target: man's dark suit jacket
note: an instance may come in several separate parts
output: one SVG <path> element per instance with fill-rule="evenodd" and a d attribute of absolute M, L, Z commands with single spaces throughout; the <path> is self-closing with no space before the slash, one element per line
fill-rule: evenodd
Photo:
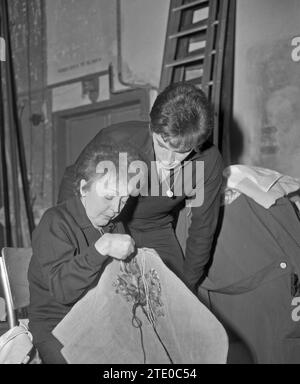
<path fill-rule="evenodd" d="M 205 267 L 209 260 L 212 243 L 218 218 L 220 203 L 220 195 L 222 180 L 223 163 L 220 153 L 214 145 L 207 145 L 197 152 L 193 152 L 186 160 L 195 161 L 204 161 L 204 203 L 199 207 L 191 208 L 192 217 L 186 247 L 186 252 L 184 260 L 173 230 L 174 213 L 187 197 L 186 195 L 172 198 L 160 196 L 156 197 L 150 196 L 140 196 L 135 199 L 130 212 L 130 202 L 120 217 L 131 233 L 139 247 L 151 247 L 155 249 L 170 268 L 182 278 L 191 289 L 195 287 L 204 274 Z M 132 121 L 113 125 L 101 130 L 87 146 L 79 157 L 86 151 L 91 151 L 98 145 L 107 141 L 119 144 L 129 145 L 137 150 L 140 156 L 148 165 L 150 170 L 150 162 L 155 160 L 152 138 L 149 129 L 149 122 Z M 76 164 L 67 168 L 60 188 L 58 202 L 62 202 L 74 196 L 73 184 L 76 172 Z"/>

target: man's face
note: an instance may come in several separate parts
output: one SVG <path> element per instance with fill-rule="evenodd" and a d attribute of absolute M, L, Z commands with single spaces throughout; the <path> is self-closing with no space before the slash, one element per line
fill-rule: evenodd
<path fill-rule="evenodd" d="M 164 167 L 169 168 L 174 168 L 179 164 L 191 153 L 192 149 L 183 149 L 183 150 L 172 147 L 172 141 L 164 139 L 162 136 L 155 133 L 153 133 L 153 139 L 154 149 L 157 161 L 159 161 Z"/>

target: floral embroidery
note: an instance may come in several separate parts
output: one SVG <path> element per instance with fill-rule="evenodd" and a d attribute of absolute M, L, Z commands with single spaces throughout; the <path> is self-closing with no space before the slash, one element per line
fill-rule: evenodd
<path fill-rule="evenodd" d="M 136 258 L 135 258 L 128 263 L 121 263 L 121 273 L 117 276 L 117 281 L 113 284 L 116 289 L 116 293 L 121 295 L 125 298 L 127 302 L 132 303 L 134 307 L 141 306 L 147 316 L 148 320 L 155 325 L 158 317 L 164 316 L 163 305 L 161 298 L 161 286 L 159 277 L 157 273 L 154 269 L 150 269 L 147 273 L 140 267 Z"/>
<path fill-rule="evenodd" d="M 163 304 L 161 298 L 161 286 L 159 277 L 157 273 L 153 268 L 146 272 L 145 267 L 145 255 L 143 255 L 141 259 L 141 266 L 136 258 L 132 259 L 129 263 L 120 262 L 121 273 L 117 276 L 117 281 L 113 283 L 117 294 L 121 294 L 128 303 L 132 303 L 132 325 L 140 331 L 141 345 L 143 352 L 144 360 L 144 364 L 146 364 L 146 354 L 142 326 L 142 322 L 138 317 L 136 313 L 137 308 L 140 307 L 151 325 L 156 336 L 164 350 L 171 364 L 173 364 L 173 361 L 156 328 L 158 317 L 164 316 Z"/>

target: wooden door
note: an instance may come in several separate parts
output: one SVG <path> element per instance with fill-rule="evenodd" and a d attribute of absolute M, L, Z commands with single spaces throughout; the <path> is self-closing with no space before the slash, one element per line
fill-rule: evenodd
<path fill-rule="evenodd" d="M 142 92 L 132 92 L 128 95 L 119 95 L 115 97 L 111 101 L 81 108 L 77 108 L 71 111 L 61 112 L 56 115 L 55 124 L 55 147 L 53 163 L 53 199 L 55 203 L 57 197 L 58 189 L 66 167 L 74 163 L 83 149 L 101 129 L 116 123 L 134 120 L 143 121 L 147 120 L 149 108 L 149 100 L 145 95 L 145 91 Z"/>

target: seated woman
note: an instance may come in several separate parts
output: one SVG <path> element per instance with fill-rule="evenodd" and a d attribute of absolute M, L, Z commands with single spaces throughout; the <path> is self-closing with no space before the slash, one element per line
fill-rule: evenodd
<path fill-rule="evenodd" d="M 30 293 L 29 326 L 34 338 L 34 342 L 44 363 L 174 363 L 204 362 L 225 363 L 228 349 L 227 336 L 222 326 L 179 279 L 168 269 L 154 251 L 142 249 L 135 252 L 134 242 L 129 235 L 115 233 L 123 230 L 114 220 L 124 206 L 129 195 L 136 195 L 141 188 L 144 180 L 145 172 L 141 170 L 138 184 L 136 177 L 126 178 L 118 166 L 119 153 L 123 151 L 117 146 L 102 145 L 85 153 L 77 164 L 76 188 L 79 195 L 47 211 L 33 235 L 33 255 L 29 270 Z M 111 177 L 98 173 L 100 162 L 109 161 L 115 165 L 116 173 Z M 125 148 L 128 164 L 137 158 L 131 149 Z M 113 221 L 113 226 L 107 226 Z"/>
<path fill-rule="evenodd" d="M 51 333 L 54 328 L 65 316 L 77 301 L 81 299 L 92 286 L 96 285 L 103 271 L 112 258 L 123 260 L 134 252 L 134 242 L 132 238 L 124 233 L 122 225 L 117 223 L 107 227 L 123 208 L 129 195 L 137 193 L 133 184 L 121 185 L 123 194 L 119 194 L 115 187 L 120 185 L 111 177 L 104 186 L 103 182 L 105 178 L 102 173 L 97 173 L 97 167 L 101 161 L 109 161 L 116 166 L 118 176 L 118 164 L 119 154 L 123 149 L 106 145 L 102 145 L 95 150 L 85 154 L 78 164 L 76 183 L 77 196 L 63 203 L 48 210 L 44 215 L 34 233 L 32 242 L 33 254 L 29 269 L 28 276 L 30 289 L 29 326 L 33 336 L 33 341 L 39 352 L 44 363 L 61 363 L 65 362 L 60 352 L 61 346 Z M 124 148 L 127 155 L 128 162 L 137 159 L 136 155 L 128 148 Z"/>

